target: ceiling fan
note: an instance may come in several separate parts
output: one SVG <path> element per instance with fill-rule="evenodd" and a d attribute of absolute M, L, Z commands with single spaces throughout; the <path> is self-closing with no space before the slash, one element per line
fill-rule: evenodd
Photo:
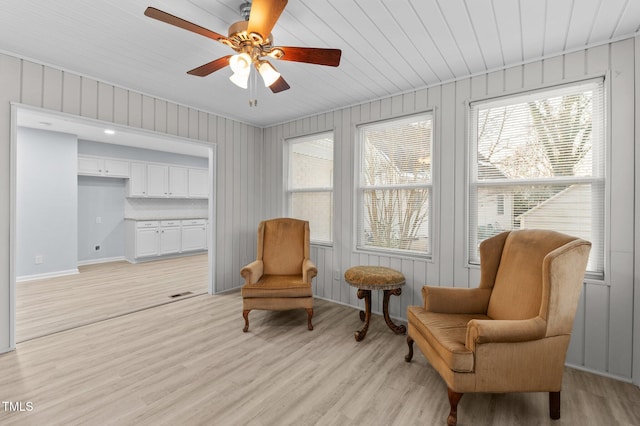
<path fill-rule="evenodd" d="M 234 73 L 230 78 L 233 83 L 243 88 L 247 88 L 252 66 L 262 77 L 265 84 L 274 94 L 291 88 L 268 60 L 273 59 L 338 67 L 342 51 L 338 49 L 274 46 L 271 32 L 277 21 L 287 4 L 288 0 L 255 0 L 241 4 L 240 10 L 244 20 L 235 23 L 230 26 L 226 37 L 215 32 L 150 6 L 143 12 L 147 16 L 209 38 L 231 47 L 237 54 L 224 56 L 189 71 L 187 74 L 204 77 L 229 65 Z"/>

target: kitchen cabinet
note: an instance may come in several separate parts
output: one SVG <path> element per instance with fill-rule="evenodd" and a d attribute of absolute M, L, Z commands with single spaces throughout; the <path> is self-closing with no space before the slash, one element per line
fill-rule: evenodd
<path fill-rule="evenodd" d="M 191 190 L 190 182 L 192 173 L 191 170 L 196 170 L 200 171 L 202 169 L 192 169 L 185 167 L 154 163 L 132 162 L 131 167 L 130 177 L 128 185 L 128 197 L 165 198 L 207 198 L 202 189 L 196 187 L 195 192 Z M 192 180 L 197 184 L 201 184 L 201 178 L 196 177 Z M 197 196 L 191 196 L 193 192 Z M 204 170 L 208 175 L 208 170 Z"/>
<path fill-rule="evenodd" d="M 147 167 L 146 163 L 142 163 L 132 162 L 130 168 L 130 178 L 127 185 L 129 197 L 147 197 Z"/>
<path fill-rule="evenodd" d="M 189 193 L 188 186 L 188 170 L 186 167 L 170 166 L 169 169 L 169 176 L 168 180 L 169 184 L 169 197 L 176 198 L 184 198 L 188 197 Z"/>
<path fill-rule="evenodd" d="M 188 170 L 188 196 L 191 198 L 208 198 L 209 192 L 209 185 L 208 178 L 209 176 L 208 169 L 190 168 Z"/>
<path fill-rule="evenodd" d="M 155 164 L 147 164 L 147 197 L 164 198 L 168 197 L 168 166 Z"/>
<path fill-rule="evenodd" d="M 206 219 L 170 220 L 155 220 L 143 221 L 129 219 L 125 221 L 125 258 L 130 262 L 146 261 L 156 258 L 162 258 L 189 254 L 206 250 L 206 231 L 207 223 Z"/>
<path fill-rule="evenodd" d="M 160 255 L 179 253 L 181 250 L 181 234 L 180 221 L 160 221 L 160 237 L 158 253 Z"/>
<path fill-rule="evenodd" d="M 206 220 L 202 219 L 194 219 L 192 220 L 182 220 L 181 246 L 183 252 L 198 250 L 206 250 Z"/>
<path fill-rule="evenodd" d="M 130 176 L 129 163 L 128 161 L 116 159 L 78 155 L 78 175 L 93 176 L 102 176 L 106 177 L 127 178 Z"/>
<path fill-rule="evenodd" d="M 134 250 L 135 258 L 140 258 L 158 255 L 159 239 L 159 221 L 146 221 L 144 222 L 139 222 L 135 223 Z"/>

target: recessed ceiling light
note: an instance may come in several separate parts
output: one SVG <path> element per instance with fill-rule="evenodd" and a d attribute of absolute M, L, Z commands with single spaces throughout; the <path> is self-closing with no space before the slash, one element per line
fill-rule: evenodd
<path fill-rule="evenodd" d="M 106 134 L 111 135 L 115 134 L 115 131 L 111 129 L 105 129 L 104 132 Z"/>

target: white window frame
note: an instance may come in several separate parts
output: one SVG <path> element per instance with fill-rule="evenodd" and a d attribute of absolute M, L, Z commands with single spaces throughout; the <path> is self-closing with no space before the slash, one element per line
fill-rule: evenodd
<path fill-rule="evenodd" d="M 284 142 L 284 159 L 283 163 L 284 187 L 284 211 L 286 216 L 291 217 L 291 198 L 293 194 L 299 193 L 330 192 L 332 201 L 331 210 L 331 240 L 328 241 L 311 239 L 310 243 L 315 245 L 332 246 L 335 238 L 335 194 L 334 190 L 335 176 L 335 134 L 334 130 L 329 130 L 316 133 L 288 138 Z M 334 164 L 330 187 L 315 187 L 295 189 L 291 187 L 291 175 L 292 157 L 291 152 L 293 145 L 330 137 L 333 143 L 332 156 L 333 165 Z"/>
<path fill-rule="evenodd" d="M 394 116 L 389 118 L 357 124 L 355 130 L 354 167 L 354 187 L 353 220 L 354 226 L 352 235 L 354 252 L 368 253 L 403 258 L 417 258 L 430 260 L 434 258 L 437 242 L 434 235 L 434 221 L 437 214 L 434 204 L 436 200 L 435 185 L 437 166 L 435 162 L 436 156 L 436 118 L 434 109 L 419 111 L 410 114 Z M 431 134 L 431 180 L 429 184 L 421 185 L 399 185 L 378 187 L 382 189 L 407 189 L 422 187 L 429 190 L 429 205 L 428 230 L 429 244 L 426 252 L 362 245 L 359 240 L 359 231 L 361 227 L 365 187 L 361 185 L 361 177 L 364 158 L 362 154 L 362 148 L 363 142 L 361 129 L 374 125 L 379 125 L 385 123 L 410 119 L 414 118 L 429 117 L 432 123 Z M 366 187 L 370 189 L 374 187 Z"/>
<path fill-rule="evenodd" d="M 586 271 L 585 280 L 592 282 L 604 282 L 607 275 L 609 261 L 608 256 L 609 251 L 610 205 L 610 139 L 608 85 L 608 77 L 601 75 L 596 75 L 588 78 L 568 81 L 555 85 L 537 87 L 532 89 L 506 93 L 498 96 L 469 100 L 466 104 L 467 130 L 466 159 L 467 165 L 466 169 L 465 226 L 465 262 L 468 268 L 479 268 L 479 259 L 475 263 L 470 257 L 470 244 L 478 243 L 476 238 L 472 238 L 472 233 L 478 231 L 472 227 L 472 220 L 471 195 L 473 186 L 511 186 L 553 184 L 599 184 L 605 189 L 601 196 L 602 204 L 603 226 L 599 231 L 602 235 L 601 242 L 603 272 Z M 578 87 L 592 83 L 602 83 L 602 132 L 603 144 L 601 148 L 603 152 L 600 159 L 604 164 L 604 171 L 602 177 L 576 177 L 549 179 L 498 179 L 480 183 L 473 181 L 478 162 L 477 153 L 477 124 L 471 114 L 472 106 L 482 103 L 490 103 L 497 101 L 509 104 L 527 97 L 564 88 Z"/>

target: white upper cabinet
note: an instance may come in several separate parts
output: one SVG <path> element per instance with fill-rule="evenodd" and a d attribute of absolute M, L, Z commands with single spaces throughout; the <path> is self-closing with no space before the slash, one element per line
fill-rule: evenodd
<path fill-rule="evenodd" d="M 191 198 L 208 198 L 209 193 L 208 176 L 208 169 L 188 168 L 188 196 Z"/>
<path fill-rule="evenodd" d="M 147 164 L 147 196 L 155 198 L 164 198 L 168 197 L 168 166 L 155 164 Z"/>
<path fill-rule="evenodd" d="M 128 184 L 128 197 L 147 197 L 147 167 L 146 163 L 140 163 L 132 162 L 131 165 L 131 171 L 130 178 Z"/>
<path fill-rule="evenodd" d="M 170 166 L 169 169 L 169 197 L 187 198 L 189 194 L 188 183 L 188 173 L 186 167 Z"/>
<path fill-rule="evenodd" d="M 114 177 L 121 178 L 128 178 L 130 175 L 130 165 L 128 161 L 124 160 L 89 156 L 79 155 L 78 158 L 78 175 Z"/>
<path fill-rule="evenodd" d="M 208 198 L 208 169 L 192 168 L 158 163 L 136 162 L 131 162 L 130 169 L 130 177 L 127 187 L 127 196 L 131 198 Z"/>

